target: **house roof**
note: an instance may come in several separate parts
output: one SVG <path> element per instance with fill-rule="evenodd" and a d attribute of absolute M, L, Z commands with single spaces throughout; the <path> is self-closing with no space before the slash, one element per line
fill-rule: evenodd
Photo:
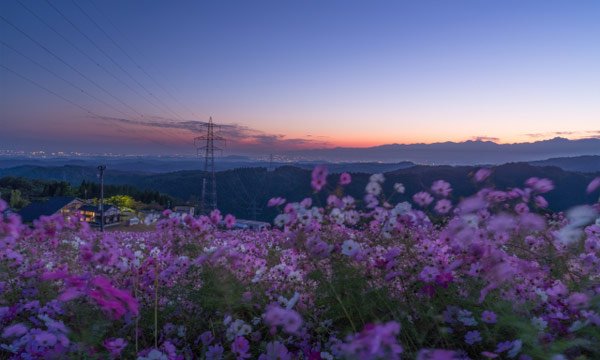
<path fill-rule="evenodd" d="M 33 202 L 18 212 L 22 219 L 24 223 L 32 222 L 42 216 L 47 216 L 52 215 L 56 213 L 61 209 L 78 198 L 72 197 L 52 197 L 45 201 L 39 201 Z"/>
<path fill-rule="evenodd" d="M 79 208 L 79 211 L 85 211 L 96 212 L 100 212 L 99 206 L 90 204 L 86 204 Z M 114 205 L 106 204 L 104 206 L 104 210 L 105 212 L 113 208 L 117 209 Z"/>

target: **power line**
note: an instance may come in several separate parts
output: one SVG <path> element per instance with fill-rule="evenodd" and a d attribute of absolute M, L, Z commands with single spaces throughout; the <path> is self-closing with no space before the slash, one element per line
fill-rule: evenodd
<path fill-rule="evenodd" d="M 75 24 L 61 11 L 48 0 L 45 0 L 47 4 L 51 7 L 66 21 L 74 28 L 84 37 L 100 52 L 122 71 L 135 82 L 137 82 L 128 72 L 109 55 L 101 48 L 97 44 L 97 43 L 86 34 Z M 123 82 L 122 83 L 129 89 L 147 102 L 154 106 L 159 110 L 164 111 L 157 105 L 151 101 L 127 84 Z M 140 116 L 144 116 L 140 114 Z"/>
<path fill-rule="evenodd" d="M 30 40 L 43 49 L 48 53 L 57 59 L 62 63 L 77 73 L 85 79 L 93 84 L 98 88 L 126 107 L 128 108 L 138 115 L 143 117 L 143 115 L 133 108 L 121 100 L 105 89 L 93 80 L 78 70 L 38 41 L 29 35 L 24 31 L 5 18 L 0 14 L 0 19 L 1 19 L 25 36 Z"/>
<path fill-rule="evenodd" d="M 16 76 L 26 81 L 59 98 L 79 108 L 93 116 L 102 119 L 106 118 L 102 116 L 75 102 L 67 98 L 31 79 L 4 65 L 0 63 L 0 67 L 1 67 L 10 72 Z M 172 148 L 174 148 L 170 145 L 161 143 L 157 141 L 144 136 L 142 138 L 154 143 Z M 126 132 L 128 130 L 117 124 L 113 124 L 118 128 Z"/>
<path fill-rule="evenodd" d="M 21 6 L 35 17 L 47 27 L 50 29 L 88 59 L 129 89 L 136 93 L 136 90 L 132 88 L 125 82 L 119 78 L 101 64 L 63 35 L 36 13 L 19 0 L 16 0 Z M 3 44 L 22 56 L 33 62 L 37 65 L 48 71 L 54 75 L 60 78 L 64 81 L 77 88 L 91 97 L 101 102 L 105 105 L 127 117 L 131 116 L 100 99 L 96 97 L 63 78 L 34 60 L 28 57 L 14 48 L 3 42 Z M 175 138 L 175 137 L 168 133 L 158 130 L 162 133 Z M 142 118 L 144 116 L 140 114 Z"/>
<path fill-rule="evenodd" d="M 16 0 L 21 6 L 35 17 L 47 27 L 55 33 L 76 50 L 85 57 L 100 68 L 114 79 L 120 83 L 139 96 L 142 96 L 135 91 L 132 87 L 113 73 L 87 53 L 58 31 L 30 8 L 25 5 L 21 0 Z"/>
<path fill-rule="evenodd" d="M 28 56 L 24 54 L 10 45 L 1 40 L 0 39 L 0 43 L 14 52 L 25 58 L 46 71 L 83 93 L 87 95 L 95 100 L 127 117 L 129 115 L 124 112 L 101 99 L 83 89 L 77 85 L 70 81 L 59 75 L 55 72 L 42 64 Z"/>
<path fill-rule="evenodd" d="M 105 31 L 79 4 L 76 1 L 72 0 L 72 2 L 92 23 L 113 43 L 120 51 L 124 53 L 129 60 L 141 70 L 149 76 L 135 60 L 130 56 L 128 52 L 124 49 L 114 40 L 112 36 Z M 138 83 L 141 86 L 155 99 L 161 103 L 161 104 L 178 118 L 183 119 L 178 113 L 173 110 L 165 103 L 157 97 L 145 87 Z"/>
<path fill-rule="evenodd" d="M 72 65 L 42 44 L 16 25 L 1 15 L 0 19 L 12 27 L 17 31 L 72 70 L 85 79 L 136 114 L 143 118 L 142 114 L 115 96 L 100 85 L 77 69 Z M 83 93 L 125 116 L 129 118 L 129 115 L 71 82 L 30 57 L 24 54 L 8 44 L 2 41 L 2 44 L 33 63 L 77 89 Z M 3 65 L 2 67 L 19 77 L 77 107 L 101 119 L 106 119 L 106 117 L 97 114 L 86 108 L 63 96 Z M 23 7 L 68 43 L 98 66 L 115 78 L 131 89 L 127 84 L 123 82 L 105 68 L 95 61 L 87 54 L 74 44 L 21 2 L 17 0 Z M 176 149 L 168 144 L 167 145 L 142 135 L 141 137 L 151 142 L 174 149 Z M 55 8 L 68 22 L 78 30 L 76 26 L 67 19 L 59 10 Z M 114 125 L 125 132 L 130 132 L 116 123 Z M 159 132 L 164 133 L 161 129 Z M 172 136 L 170 133 L 166 135 Z"/>
<path fill-rule="evenodd" d="M 132 58 L 128 56 L 133 63 L 160 88 L 171 98 L 188 111 L 193 116 L 199 119 L 201 117 L 196 114 L 176 97 L 165 87 L 160 84 L 156 79 Z M 95 3 L 93 0 L 89 0 L 90 4 L 101 14 L 116 31 L 118 34 L 128 42 L 129 42 L 133 49 L 137 51 L 143 58 L 143 54 L 137 49 L 133 43 L 115 24 Z"/>
<path fill-rule="evenodd" d="M 51 90 L 31 79 L 21 74 L 2 64 L 0 64 L 0 68 L 1 67 L 19 77 L 44 90 L 49 93 L 56 96 L 69 103 L 81 109 L 90 114 L 99 117 L 101 117 L 92 111 L 57 93 Z"/>
<path fill-rule="evenodd" d="M 51 7 L 64 19 L 92 44 L 93 46 L 107 58 L 125 74 L 134 82 L 139 86 L 145 89 L 143 85 L 141 84 L 125 69 L 112 57 L 105 51 L 91 38 L 86 34 L 74 23 L 58 8 L 48 0 L 44 1 Z M 128 86 L 128 88 L 147 102 L 154 106 L 159 110 L 164 111 L 164 109 L 162 109 L 155 103 L 151 101 L 136 90 Z"/>

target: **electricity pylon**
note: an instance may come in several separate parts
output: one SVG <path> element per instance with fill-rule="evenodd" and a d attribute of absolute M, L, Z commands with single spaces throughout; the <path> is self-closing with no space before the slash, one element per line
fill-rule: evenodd
<path fill-rule="evenodd" d="M 222 151 L 222 148 L 215 146 L 215 141 L 225 141 L 225 139 L 217 133 L 215 133 L 215 127 L 220 128 L 213 123 L 212 117 L 210 117 L 208 123 L 203 124 L 206 129 L 205 134 L 197 137 L 194 140 L 194 144 L 197 150 L 198 156 L 203 152 L 204 160 L 204 169 L 202 181 L 202 186 L 200 204 L 200 213 L 206 213 L 209 209 L 213 210 L 217 208 L 217 191 L 215 171 L 215 164 L 214 155 L 215 151 Z"/>

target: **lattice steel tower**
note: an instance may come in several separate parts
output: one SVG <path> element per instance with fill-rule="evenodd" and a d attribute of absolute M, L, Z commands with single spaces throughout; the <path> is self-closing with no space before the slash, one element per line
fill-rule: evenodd
<path fill-rule="evenodd" d="M 215 128 L 219 129 L 219 126 L 213 123 L 212 117 L 210 117 L 208 123 L 203 124 L 206 129 L 205 134 L 197 137 L 194 140 L 194 144 L 197 150 L 198 156 L 203 152 L 204 160 L 204 169 L 202 181 L 202 186 L 200 204 L 200 213 L 206 213 L 209 209 L 213 210 L 217 208 L 217 188 L 215 172 L 215 162 L 214 155 L 215 151 L 222 151 L 222 148 L 215 146 L 215 142 L 224 141 L 226 140 L 215 131 Z"/>

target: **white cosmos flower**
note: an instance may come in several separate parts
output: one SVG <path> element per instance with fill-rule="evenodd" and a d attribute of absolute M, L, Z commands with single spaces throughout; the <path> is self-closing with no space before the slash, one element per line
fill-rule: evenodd
<path fill-rule="evenodd" d="M 357 224 L 360 219 L 360 216 L 358 212 L 354 210 L 350 210 L 345 213 L 346 222 L 350 225 L 354 225 Z"/>
<path fill-rule="evenodd" d="M 372 195 L 377 196 L 380 194 L 382 189 L 380 184 L 377 182 L 372 181 L 368 183 L 365 189 L 367 193 Z"/>
<path fill-rule="evenodd" d="M 568 245 L 572 244 L 576 242 L 582 238 L 583 232 L 581 229 L 570 226 L 565 226 L 565 227 L 556 232 L 556 237 L 559 242 L 563 245 Z"/>
<path fill-rule="evenodd" d="M 392 218 L 393 217 L 395 217 L 399 215 L 403 215 L 407 213 L 412 209 L 412 205 L 409 203 L 405 201 L 405 202 L 398 203 L 391 211 Z"/>
<path fill-rule="evenodd" d="M 342 245 L 342 254 L 349 256 L 353 256 L 360 251 L 361 247 L 360 244 L 352 240 L 346 240 Z"/>
<path fill-rule="evenodd" d="M 394 186 L 394 190 L 399 193 L 402 193 L 402 195 L 405 191 L 405 186 L 401 183 L 395 183 Z"/>
<path fill-rule="evenodd" d="M 569 218 L 569 225 L 573 227 L 580 227 L 588 225 L 594 222 L 597 218 L 598 214 L 594 208 L 588 205 L 583 205 L 581 206 L 577 206 L 568 210 L 567 215 L 568 220 Z"/>
<path fill-rule="evenodd" d="M 473 228 L 478 228 L 479 219 L 477 215 L 471 214 L 465 214 L 467 215 L 463 215 L 462 218 L 466 225 Z"/>
<path fill-rule="evenodd" d="M 274 220 L 274 222 L 275 226 L 279 227 L 283 227 L 287 222 L 289 217 L 288 216 L 287 214 L 279 214 Z"/>
<path fill-rule="evenodd" d="M 547 321 L 540 317 L 535 317 L 531 319 L 531 324 L 541 332 L 542 331 L 547 327 Z"/>
<path fill-rule="evenodd" d="M 384 183 L 385 179 L 382 173 L 375 173 L 377 174 L 372 174 L 370 177 L 370 182 Z"/>
<path fill-rule="evenodd" d="M 344 221 L 344 215 L 339 208 L 335 208 L 331 210 L 330 215 L 334 222 L 341 225 Z"/>
<path fill-rule="evenodd" d="M 355 203 L 355 199 L 351 196 L 344 196 L 342 199 L 342 203 L 343 203 L 345 207 L 349 207 L 353 205 Z"/>

